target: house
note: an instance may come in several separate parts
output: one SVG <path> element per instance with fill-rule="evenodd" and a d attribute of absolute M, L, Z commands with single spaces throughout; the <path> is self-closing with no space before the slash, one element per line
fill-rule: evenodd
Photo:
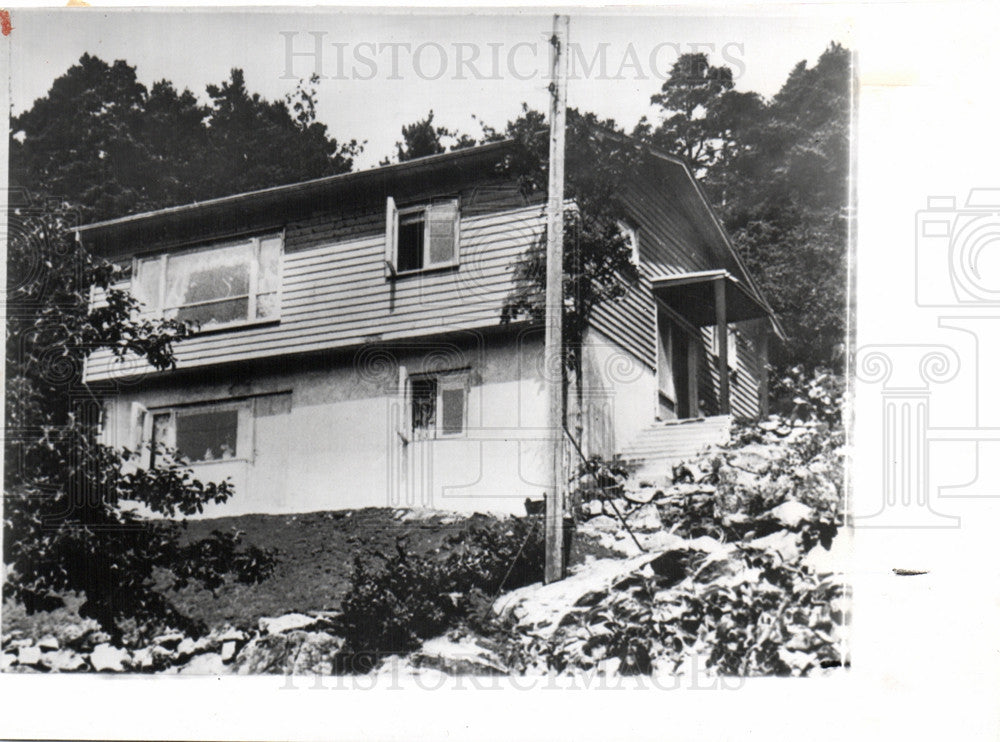
<path fill-rule="evenodd" d="M 106 443 L 136 449 L 164 443 L 186 458 L 202 481 L 231 478 L 237 495 L 205 515 L 296 512 L 367 506 L 402 506 L 522 512 L 525 497 L 540 498 L 544 492 L 543 449 L 546 438 L 542 359 L 543 329 L 526 321 L 500 324 L 501 309 L 513 285 L 513 268 L 545 230 L 544 200 L 526 200 L 497 166 L 512 150 L 513 142 L 500 142 L 392 165 L 128 216 L 78 228 L 78 238 L 92 251 L 131 268 L 129 286 L 151 314 L 198 321 L 199 331 L 175 345 L 177 368 L 163 373 L 101 351 L 90 355 L 84 372 L 87 385 L 106 400 L 103 429 Z M 766 352 L 774 319 L 687 168 L 672 156 L 656 154 L 637 170 L 629 186 L 627 232 L 643 278 L 626 297 L 598 309 L 584 342 L 583 441 L 588 453 L 631 451 L 636 458 L 692 453 L 701 443 L 724 435 L 731 415 L 753 418 L 766 410 Z M 157 466 L 156 453 L 146 450 L 144 466 Z"/>

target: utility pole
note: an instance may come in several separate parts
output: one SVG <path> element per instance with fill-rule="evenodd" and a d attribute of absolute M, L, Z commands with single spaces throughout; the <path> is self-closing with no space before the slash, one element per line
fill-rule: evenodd
<path fill-rule="evenodd" d="M 561 580 L 565 576 L 563 502 L 565 487 L 563 472 L 564 407 L 563 402 L 563 381 L 564 367 L 562 343 L 563 290 L 564 176 L 567 73 L 566 59 L 569 22 L 568 16 L 554 15 L 551 45 L 549 167 L 547 208 L 546 299 L 544 362 L 547 403 L 547 424 L 551 440 L 547 450 L 548 485 L 545 495 L 545 583 Z"/>

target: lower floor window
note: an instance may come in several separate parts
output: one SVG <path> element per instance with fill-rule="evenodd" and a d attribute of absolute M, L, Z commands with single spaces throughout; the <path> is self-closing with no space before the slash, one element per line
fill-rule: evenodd
<path fill-rule="evenodd" d="M 412 434 L 415 440 L 460 435 L 465 432 L 467 421 L 468 374 L 464 372 L 453 372 L 434 375 L 413 376 L 410 380 Z"/>
<path fill-rule="evenodd" d="M 244 414 L 247 407 L 238 403 L 213 405 L 153 411 L 151 436 L 153 464 L 158 453 L 162 455 L 162 448 L 175 450 L 177 455 L 188 463 L 214 462 L 248 457 L 241 442 L 241 427 L 248 424 L 248 416 Z"/>

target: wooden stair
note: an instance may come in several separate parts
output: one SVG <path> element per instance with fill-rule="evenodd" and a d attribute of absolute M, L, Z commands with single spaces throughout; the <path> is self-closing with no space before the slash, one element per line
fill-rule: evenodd
<path fill-rule="evenodd" d="M 707 447 L 729 441 L 731 416 L 722 415 L 703 418 L 654 423 L 639 433 L 636 439 L 623 449 L 622 456 L 625 460 L 637 464 L 636 477 L 648 480 L 658 480 L 672 476 L 672 470 L 674 466 L 695 455 Z"/>

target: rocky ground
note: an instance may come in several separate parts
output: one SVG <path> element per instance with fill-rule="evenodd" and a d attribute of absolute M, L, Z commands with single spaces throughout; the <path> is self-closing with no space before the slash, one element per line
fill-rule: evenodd
<path fill-rule="evenodd" d="M 816 675 L 845 666 L 849 601 L 842 574 L 849 554 L 849 532 L 844 529 L 842 459 L 839 441 L 819 423 L 792 425 L 776 418 L 738 431 L 731 444 L 710 450 L 679 467 L 662 482 L 627 482 L 585 490 L 599 494 L 580 503 L 569 578 L 550 585 L 530 585 L 500 596 L 492 606 L 492 617 L 432 639 L 406 657 L 383 657 L 372 672 L 504 675 L 555 672 L 593 672 L 604 675 L 676 673 L 694 656 L 714 673 L 730 675 Z M 419 550 L 434 551 L 461 518 L 450 514 L 369 509 L 355 512 L 263 517 L 250 539 L 260 545 L 263 534 L 284 545 L 287 564 L 271 586 L 258 587 L 257 595 L 188 596 L 189 604 L 212 618 L 212 631 L 201 639 L 168 633 L 139 648 L 117 648 L 95 625 L 67 619 L 5 622 L 0 670 L 16 672 L 133 672 L 187 674 L 333 674 L 353 671 L 342 663 L 343 640 L 336 635 L 337 600 L 346 585 L 351 553 L 361 544 L 378 551 L 402 532 L 412 534 Z M 281 528 L 267 529 L 266 519 L 284 518 Z M 343 535 L 331 548 L 331 529 Z"/>

